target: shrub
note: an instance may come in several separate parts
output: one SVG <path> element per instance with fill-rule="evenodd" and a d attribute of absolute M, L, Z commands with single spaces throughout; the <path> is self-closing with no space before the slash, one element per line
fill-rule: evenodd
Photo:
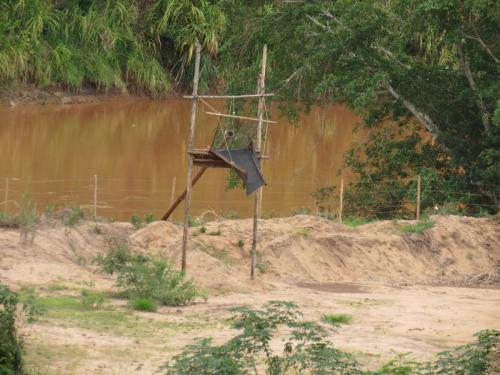
<path fill-rule="evenodd" d="M 134 310 L 141 311 L 155 312 L 157 309 L 157 304 L 153 299 L 144 297 L 138 297 L 131 300 L 130 303 L 131 306 Z"/>
<path fill-rule="evenodd" d="M 7 287 L 0 285 L 0 374 L 11 375 L 21 374 L 22 366 L 22 343 L 18 335 L 16 328 L 16 309 L 18 302 L 18 298 L 16 294 L 10 291 Z"/>
<path fill-rule="evenodd" d="M 433 227 L 435 223 L 433 221 L 426 219 L 427 220 L 422 220 L 418 221 L 414 224 L 411 224 L 405 225 L 400 229 L 405 233 L 422 233 L 429 229 Z"/>
<path fill-rule="evenodd" d="M 62 220 L 65 226 L 73 226 L 77 224 L 80 220 L 84 218 L 84 214 L 80 207 L 76 205 L 74 206 L 68 207 L 63 211 L 62 216 Z"/>
<path fill-rule="evenodd" d="M 154 215 L 152 214 L 147 214 L 145 215 L 144 216 L 144 222 L 147 224 L 149 224 L 155 221 L 156 219 Z"/>
<path fill-rule="evenodd" d="M 82 290 L 81 293 L 81 301 L 84 306 L 89 309 L 93 309 L 98 310 L 103 308 L 106 301 L 106 297 L 102 293 L 90 290 Z"/>
<path fill-rule="evenodd" d="M 116 284 L 129 299 L 142 298 L 149 298 L 163 305 L 185 305 L 191 303 L 196 297 L 205 295 L 195 285 L 193 279 L 185 280 L 184 274 L 173 269 L 169 263 L 163 259 L 150 257 L 134 253 L 129 249 L 127 245 L 116 245 L 109 250 L 106 256 L 99 256 L 96 260 L 103 272 L 110 274 L 117 274 Z"/>
<path fill-rule="evenodd" d="M 213 345 L 210 338 L 205 338 L 192 345 L 186 347 L 184 351 L 162 367 L 166 374 L 186 375 L 211 374 L 259 374 L 261 368 L 265 374 L 276 375 L 292 374 L 392 375 L 429 375 L 433 374 L 454 375 L 483 375 L 494 369 L 496 351 L 500 342 L 500 330 L 487 330 L 478 333 L 476 342 L 459 347 L 452 351 L 440 353 L 435 361 L 426 363 L 408 362 L 403 360 L 404 356 L 390 362 L 377 371 L 363 371 L 359 363 L 348 354 L 335 348 L 331 342 L 326 339 L 326 332 L 319 326 L 313 323 L 301 320 L 301 315 L 293 303 L 272 300 L 261 309 L 252 310 L 246 307 L 235 309 L 235 314 L 232 319 L 232 327 L 241 332 L 222 345 Z M 276 343 L 276 333 L 290 332 L 282 349 L 273 350 L 271 342 Z"/>
<path fill-rule="evenodd" d="M 245 244 L 245 242 L 241 239 L 239 239 L 236 244 L 237 247 L 241 249 L 243 249 L 243 248 Z"/>
<path fill-rule="evenodd" d="M 331 325 L 336 326 L 343 324 L 350 324 L 352 320 L 352 316 L 348 314 L 327 314 L 323 315 L 322 320 L 323 322 Z"/>

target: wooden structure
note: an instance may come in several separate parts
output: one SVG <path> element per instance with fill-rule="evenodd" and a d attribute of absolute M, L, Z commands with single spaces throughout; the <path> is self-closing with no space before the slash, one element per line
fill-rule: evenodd
<path fill-rule="evenodd" d="M 188 232 L 191 206 L 191 196 L 192 188 L 208 168 L 232 168 L 241 177 L 246 176 L 248 171 L 231 158 L 230 149 L 226 154 L 213 145 L 207 149 L 194 149 L 194 142 L 198 101 L 200 100 L 205 103 L 203 99 L 241 99 L 258 98 L 258 114 L 257 118 L 225 114 L 212 111 L 205 113 L 223 118 L 232 118 L 244 121 L 252 121 L 257 122 L 257 127 L 255 147 L 251 144 L 253 158 L 247 159 L 247 165 L 251 166 L 251 161 L 255 164 L 254 169 L 261 178 L 262 144 L 263 136 L 262 125 L 276 122 L 265 119 L 265 98 L 274 95 L 271 93 L 265 94 L 265 78 L 267 58 L 267 46 L 264 46 L 263 51 L 261 70 L 257 94 L 237 95 L 198 95 L 198 87 L 200 67 L 201 48 L 198 43 L 195 54 L 195 65 L 192 95 L 183 97 L 192 101 L 191 116 L 188 137 L 188 157 L 187 183 L 186 188 L 171 205 L 167 212 L 163 215 L 162 220 L 167 220 L 176 208 L 183 200 L 185 201 L 184 216 L 181 269 L 185 272 L 187 268 Z M 253 216 L 253 232 L 251 256 L 251 268 L 250 273 L 252 280 L 255 276 L 256 254 L 258 227 L 258 220 L 260 216 L 262 199 L 261 188 L 257 186 L 255 194 Z M 226 131 L 223 135 L 224 139 L 218 147 L 222 147 L 235 134 Z M 193 177 L 193 166 L 201 167 Z M 236 150 L 241 152 L 245 150 Z"/>

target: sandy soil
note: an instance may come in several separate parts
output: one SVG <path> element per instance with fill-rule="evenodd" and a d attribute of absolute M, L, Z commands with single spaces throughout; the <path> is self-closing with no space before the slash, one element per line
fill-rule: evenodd
<path fill-rule="evenodd" d="M 231 308 L 244 304 L 259 306 L 270 300 L 288 300 L 298 304 L 306 319 L 319 320 L 325 313 L 347 313 L 353 316 L 353 322 L 331 333 L 331 340 L 339 347 L 352 353 L 369 368 L 375 368 L 399 352 L 411 352 L 415 359 L 429 359 L 438 351 L 471 341 L 473 333 L 486 328 L 500 329 L 500 295 L 499 280 L 500 252 L 500 225 L 493 219 L 477 219 L 452 216 L 434 216 L 435 226 L 421 234 L 406 234 L 400 228 L 412 222 L 379 222 L 353 228 L 308 216 L 296 216 L 291 218 L 262 220 L 258 262 L 260 271 L 256 282 L 248 278 L 251 220 L 230 220 L 206 223 L 204 233 L 199 227 L 191 229 L 191 246 L 188 259 L 188 274 L 211 292 L 208 302 L 181 308 L 162 308 L 156 313 L 140 313 L 128 311 L 124 301 L 111 300 L 104 312 L 79 315 L 70 310 L 53 310 L 34 325 L 25 328 L 29 363 L 47 374 L 113 374 L 126 373 L 151 374 L 164 362 L 199 337 L 213 336 L 216 342 L 222 342 L 233 334 L 227 323 Z M 128 223 L 102 223 L 84 222 L 68 229 L 56 221 L 46 221 L 37 228 L 32 241 L 21 241 L 18 230 L 0 229 L 0 281 L 16 288 L 34 286 L 42 297 L 57 298 L 78 295 L 80 288 L 91 285 L 104 290 L 112 289 L 113 279 L 99 274 L 91 261 L 96 255 L 106 250 L 114 239 L 126 240 L 137 251 L 165 256 L 178 263 L 182 229 L 170 223 L 157 222 L 137 231 Z"/>

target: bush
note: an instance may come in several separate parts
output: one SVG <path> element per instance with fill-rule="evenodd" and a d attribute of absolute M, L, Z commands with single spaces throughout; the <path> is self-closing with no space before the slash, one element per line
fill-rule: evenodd
<path fill-rule="evenodd" d="M 65 208 L 65 209 L 62 214 L 62 220 L 65 226 L 73 226 L 77 224 L 80 220 L 84 218 L 84 214 L 80 207 L 76 205 L 74 206 Z"/>
<path fill-rule="evenodd" d="M 261 309 L 254 310 L 244 307 L 236 309 L 232 321 L 232 327 L 241 332 L 222 345 L 213 345 L 210 338 L 205 338 L 192 345 L 186 347 L 184 351 L 162 367 L 167 375 L 240 374 L 255 374 L 264 373 L 272 375 L 297 374 L 346 375 L 430 375 L 434 374 L 453 375 L 483 375 L 494 369 L 495 354 L 500 342 L 500 331 L 488 330 L 476 333 L 477 341 L 451 351 L 440 353 L 435 361 L 426 363 L 407 362 L 401 357 L 390 362 L 377 371 L 364 371 L 359 363 L 347 353 L 336 349 L 326 338 L 326 333 L 319 325 L 301 320 L 301 315 L 293 303 L 272 300 Z M 282 348 L 274 351 L 270 342 L 276 343 L 275 334 L 286 331 L 290 333 Z"/>
<path fill-rule="evenodd" d="M 173 306 L 190 304 L 196 297 L 205 295 L 195 285 L 192 279 L 186 281 L 183 273 L 173 269 L 169 263 L 163 259 L 150 257 L 134 253 L 125 245 L 116 245 L 111 248 L 106 256 L 99 256 L 96 260 L 103 272 L 110 274 L 117 273 L 116 286 L 120 288 L 129 299 L 144 298 L 149 298 L 163 305 L 169 305 Z"/>
<path fill-rule="evenodd" d="M 138 297 L 131 300 L 130 303 L 131 306 L 134 310 L 141 311 L 155 312 L 157 309 L 157 304 L 153 299 L 149 298 L 142 297 Z"/>
<path fill-rule="evenodd" d="M 420 220 L 418 221 L 414 224 L 409 224 L 402 227 L 401 230 L 402 231 L 406 233 L 422 233 L 429 229 L 433 227 L 435 223 L 432 221 L 427 219 L 425 220 Z"/>
<path fill-rule="evenodd" d="M 90 290 L 82 290 L 81 293 L 81 301 L 84 306 L 89 309 L 93 309 L 98 310 L 103 308 L 106 301 L 106 297 L 102 293 Z"/>
<path fill-rule="evenodd" d="M 21 374 L 22 366 L 22 343 L 18 336 L 16 328 L 16 308 L 18 303 L 18 299 L 16 294 L 10 291 L 7 287 L 0 285 L 0 374 L 5 375 L 12 375 Z"/>
<path fill-rule="evenodd" d="M 327 314 L 323 315 L 322 320 L 323 322 L 331 325 L 336 326 L 343 324 L 350 324 L 352 320 L 352 316 L 348 314 Z"/>

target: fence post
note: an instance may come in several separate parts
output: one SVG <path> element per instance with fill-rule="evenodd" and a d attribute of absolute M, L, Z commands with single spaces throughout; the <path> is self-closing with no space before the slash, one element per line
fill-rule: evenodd
<path fill-rule="evenodd" d="M 418 175 L 417 178 L 417 198 L 416 207 L 416 220 L 420 220 L 420 214 L 421 196 L 421 175 Z"/>
<path fill-rule="evenodd" d="M 172 206 L 174 202 L 175 197 L 176 183 L 176 176 L 173 177 L 171 192 L 171 199 L 170 206 Z"/>
<path fill-rule="evenodd" d="M 94 219 L 98 218 L 97 217 L 97 194 L 98 182 L 98 178 L 96 174 L 94 176 L 94 205 L 93 209 Z"/>
<path fill-rule="evenodd" d="M 339 205 L 339 223 L 342 223 L 343 208 L 343 204 L 344 186 L 344 178 L 342 173 L 341 177 L 340 186 Z"/>
<path fill-rule="evenodd" d="M 8 203 L 9 195 L 9 177 L 6 177 L 5 182 L 5 188 L 4 205 L 4 214 L 7 214 Z"/>

